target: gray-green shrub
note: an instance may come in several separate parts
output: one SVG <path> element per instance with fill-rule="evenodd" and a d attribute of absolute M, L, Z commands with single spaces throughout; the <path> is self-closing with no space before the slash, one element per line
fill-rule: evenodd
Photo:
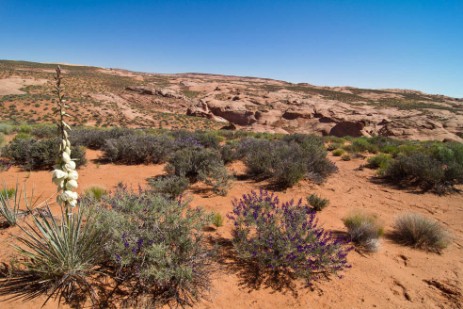
<path fill-rule="evenodd" d="M 176 198 L 180 196 L 188 187 L 189 181 L 186 177 L 174 175 L 168 175 L 166 176 L 158 177 L 154 179 L 149 179 L 149 183 L 153 191 L 161 194 L 169 198 Z"/>
<path fill-rule="evenodd" d="M 404 186 L 417 186 L 426 191 L 430 190 L 439 194 L 445 193 L 453 189 L 455 184 L 463 183 L 463 145 L 458 143 L 449 143 L 445 144 L 435 143 L 411 146 L 411 145 L 401 151 L 397 156 L 387 167 L 384 171 L 384 177 L 392 182 L 400 184 Z"/>
<path fill-rule="evenodd" d="M 286 137 L 282 140 L 265 140 L 250 138 L 245 139 L 241 141 L 237 151 L 238 156 L 242 157 L 247 169 L 247 173 L 256 180 L 271 179 L 273 183 L 279 187 L 284 188 L 291 187 L 303 178 L 308 178 L 321 183 L 329 174 L 333 173 L 336 169 L 335 165 L 326 158 L 326 152 L 320 139 L 315 137 L 300 135 Z"/>
<path fill-rule="evenodd" d="M 103 199 L 100 205 L 95 205 L 99 213 L 96 228 L 104 233 L 108 233 L 111 237 L 104 247 L 107 255 L 111 262 L 112 275 L 119 280 L 120 290 L 130 298 L 149 297 L 156 306 L 164 304 L 192 305 L 209 287 L 210 281 L 212 251 L 208 250 L 207 245 L 203 237 L 202 228 L 210 224 L 210 218 L 205 212 L 198 208 L 190 208 L 187 203 L 172 200 L 148 191 L 142 191 L 136 194 L 129 191 L 123 186 L 119 186 L 112 196 L 108 196 Z M 111 205 L 109 210 L 105 205 Z"/>
<path fill-rule="evenodd" d="M 227 193 L 230 176 L 229 176 L 222 160 L 220 152 L 216 149 L 199 147 L 187 147 L 176 151 L 170 156 L 166 170 L 169 174 L 188 178 L 191 184 L 200 181 L 201 181 L 213 187 L 214 192 L 223 195 Z"/>
<path fill-rule="evenodd" d="M 13 161 L 13 163 L 21 166 L 27 170 L 52 169 L 56 162 L 56 157 L 59 152 L 60 139 L 46 139 L 38 140 L 34 138 L 16 138 L 2 149 L 2 154 Z M 87 162 L 85 156 L 85 149 L 82 147 L 71 146 L 72 156 L 75 160 L 77 168 L 83 165 Z"/>
<path fill-rule="evenodd" d="M 107 140 L 102 149 L 104 153 L 103 158 L 114 163 L 135 164 L 160 163 L 165 162 L 172 149 L 172 140 L 168 137 L 164 135 L 160 135 L 156 136 L 152 135 L 125 135 L 118 138 Z"/>

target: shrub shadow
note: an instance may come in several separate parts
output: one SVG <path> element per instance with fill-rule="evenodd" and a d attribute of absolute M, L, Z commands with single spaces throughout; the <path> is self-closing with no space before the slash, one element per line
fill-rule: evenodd
<path fill-rule="evenodd" d="M 210 238 L 211 245 L 218 247 L 218 252 L 216 258 L 216 262 L 228 272 L 235 275 L 239 278 L 239 287 L 248 289 L 248 292 L 265 288 L 271 289 L 274 293 L 277 292 L 284 294 L 290 294 L 294 297 L 298 296 L 296 280 L 297 279 L 295 275 L 291 273 L 276 272 L 264 270 L 257 265 L 257 263 L 245 261 L 239 258 L 234 250 L 232 240 L 221 237 L 214 238 Z"/>

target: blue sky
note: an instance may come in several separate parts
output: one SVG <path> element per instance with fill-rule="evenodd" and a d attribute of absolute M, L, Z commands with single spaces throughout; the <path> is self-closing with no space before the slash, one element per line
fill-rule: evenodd
<path fill-rule="evenodd" d="M 0 0 L 0 59 L 74 63 L 108 67 L 117 67 L 140 71 L 169 73 L 200 72 L 267 77 L 290 81 L 332 86 L 345 85 L 368 88 L 408 88 L 459 97 L 463 97 L 463 0 L 408 0 L 299 1 L 295 0 L 277 1 L 204 0 L 192 1 L 181 0 L 149 1 L 66 1 L 32 1 Z"/>

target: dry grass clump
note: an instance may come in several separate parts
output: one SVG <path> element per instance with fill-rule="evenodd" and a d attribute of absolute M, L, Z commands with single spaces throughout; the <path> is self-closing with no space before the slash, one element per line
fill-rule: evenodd
<path fill-rule="evenodd" d="M 450 241 L 450 237 L 447 231 L 436 221 L 415 213 L 409 213 L 399 216 L 395 222 L 394 227 L 393 237 L 398 243 L 416 248 L 439 253 L 449 245 Z"/>
<path fill-rule="evenodd" d="M 356 211 L 351 214 L 342 220 L 343 221 L 348 230 L 348 233 L 351 239 L 356 245 L 360 249 L 364 251 L 370 252 L 374 252 L 378 250 L 379 246 L 379 238 L 383 235 L 384 231 L 383 225 L 379 222 L 378 218 L 374 215 Z"/>

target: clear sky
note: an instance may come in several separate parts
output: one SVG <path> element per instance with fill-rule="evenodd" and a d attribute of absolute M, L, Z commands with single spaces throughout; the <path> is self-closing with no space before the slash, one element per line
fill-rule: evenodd
<path fill-rule="evenodd" d="M 24 60 L 44 62 L 61 62 L 130 69 L 140 71 L 169 73 L 198 72 L 267 77 L 290 81 L 332 86 L 343 85 L 370 88 L 408 88 L 459 97 L 463 97 L 463 0 L 346 0 L 342 1 L 278 0 L 226 0 L 102 1 L 79 0 L 71 1 L 30 0 L 26 1 L 0 0 L 0 59 Z"/>

